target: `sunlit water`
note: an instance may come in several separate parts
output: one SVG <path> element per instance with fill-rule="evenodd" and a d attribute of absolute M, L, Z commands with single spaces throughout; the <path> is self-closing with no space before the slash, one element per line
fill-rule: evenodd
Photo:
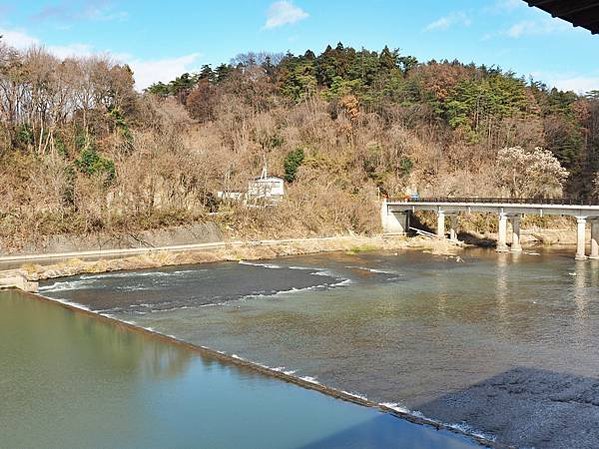
<path fill-rule="evenodd" d="M 571 251 L 497 255 L 492 251 L 473 250 L 455 258 L 412 252 L 321 255 L 313 257 L 297 257 L 254 265 L 231 263 L 82 277 L 43 285 L 41 294 L 66 299 L 177 337 L 190 342 L 205 345 L 274 367 L 283 367 L 337 389 L 359 393 L 375 401 L 398 404 L 432 418 L 497 437 L 499 441 L 526 447 L 599 447 L 599 264 L 594 262 L 576 263 Z"/>
<path fill-rule="evenodd" d="M 324 395 L 257 374 L 252 370 L 224 364 L 181 347 L 67 310 L 55 304 L 41 302 L 23 294 L 0 292 L 0 449 L 245 449 L 398 448 L 463 449 L 475 446 L 463 437 L 417 425 L 371 409 L 339 401 Z"/>

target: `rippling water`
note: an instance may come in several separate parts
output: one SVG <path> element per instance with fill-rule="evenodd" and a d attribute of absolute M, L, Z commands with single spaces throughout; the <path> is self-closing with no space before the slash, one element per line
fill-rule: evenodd
<path fill-rule="evenodd" d="M 43 294 L 66 299 L 154 329 L 274 367 L 284 367 L 300 376 L 312 376 L 328 386 L 362 394 L 378 402 L 394 403 L 436 419 L 495 436 L 499 441 L 526 447 L 599 447 L 599 264 L 593 262 L 575 263 L 570 252 L 551 251 L 513 255 L 473 249 L 456 258 L 411 252 L 321 255 L 313 257 L 297 257 L 252 265 L 229 263 L 172 269 L 82 277 L 46 284 Z"/>

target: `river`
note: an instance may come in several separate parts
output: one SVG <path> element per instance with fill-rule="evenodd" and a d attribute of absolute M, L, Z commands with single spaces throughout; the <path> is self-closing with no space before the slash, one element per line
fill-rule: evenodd
<path fill-rule="evenodd" d="M 199 354 L 188 348 L 117 326 L 20 293 L 0 292 L 0 449 L 261 449 L 270 448 L 293 449 L 349 448 L 381 449 L 394 448 L 463 449 L 474 448 L 475 444 L 461 436 L 412 423 L 372 409 L 345 402 L 262 375 L 255 371 Z"/>
<path fill-rule="evenodd" d="M 411 251 L 392 253 L 329 254 L 255 263 L 228 263 L 84 276 L 47 282 L 40 287 L 43 295 L 76 303 L 90 309 L 197 344 L 201 344 L 304 377 L 424 416 L 519 447 L 554 448 L 595 448 L 599 446 L 599 263 L 573 261 L 571 251 L 542 251 L 513 255 L 478 249 L 466 251 L 458 257 L 439 256 Z"/>

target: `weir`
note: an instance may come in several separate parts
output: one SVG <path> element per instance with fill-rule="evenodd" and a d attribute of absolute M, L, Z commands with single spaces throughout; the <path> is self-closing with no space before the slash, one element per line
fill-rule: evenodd
<path fill-rule="evenodd" d="M 0 274 L 0 290 L 11 289 L 18 289 L 27 292 L 38 292 L 38 283 L 27 280 L 26 278 L 19 273 L 15 271 L 7 271 Z"/>
<path fill-rule="evenodd" d="M 518 252 L 522 251 L 520 239 L 521 235 L 520 221 L 523 215 L 530 214 L 542 216 L 547 215 L 556 215 L 577 217 L 577 243 L 576 260 L 599 259 L 599 204 L 578 204 L 564 200 L 532 200 L 461 198 L 436 198 L 434 199 L 400 200 L 383 200 L 381 211 L 382 225 L 384 232 L 394 234 L 405 233 L 409 226 L 410 214 L 417 211 L 432 211 L 437 213 L 437 220 L 436 234 L 438 238 L 446 238 L 446 217 L 450 216 L 451 220 L 449 235 L 450 240 L 457 240 L 458 216 L 463 213 L 496 213 L 498 218 L 498 229 L 497 252 Z M 590 253 L 588 257 L 586 252 L 587 247 L 586 233 L 587 221 L 591 228 Z M 512 224 L 511 245 L 508 245 L 508 222 Z"/>

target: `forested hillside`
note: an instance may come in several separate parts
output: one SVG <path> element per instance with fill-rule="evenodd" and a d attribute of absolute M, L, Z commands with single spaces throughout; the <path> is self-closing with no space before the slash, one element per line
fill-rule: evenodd
<path fill-rule="evenodd" d="M 599 91 L 582 96 L 554 89 L 499 68 L 445 61 L 422 62 L 386 47 L 381 51 L 358 50 L 338 44 L 317 55 L 311 50 L 302 55 L 244 54 L 216 67 L 204 66 L 199 73 L 184 74 L 167 84 L 157 83 L 141 94 L 134 89 L 134 73 L 127 67 L 104 57 L 60 60 L 39 47 L 23 52 L 0 46 L 0 244 L 13 247 L 38 236 L 61 233 L 126 232 L 204 220 L 217 220 L 230 232 L 248 235 L 306 235 L 339 232 L 371 232 L 378 229 L 377 200 L 383 195 L 398 196 L 410 191 L 425 196 L 570 196 L 588 199 L 597 194 L 594 180 L 599 169 Z M 277 207 L 259 208 L 219 200 L 216 192 L 243 191 L 249 179 L 259 174 L 266 161 L 271 174 L 287 178 L 287 196 Z"/>

